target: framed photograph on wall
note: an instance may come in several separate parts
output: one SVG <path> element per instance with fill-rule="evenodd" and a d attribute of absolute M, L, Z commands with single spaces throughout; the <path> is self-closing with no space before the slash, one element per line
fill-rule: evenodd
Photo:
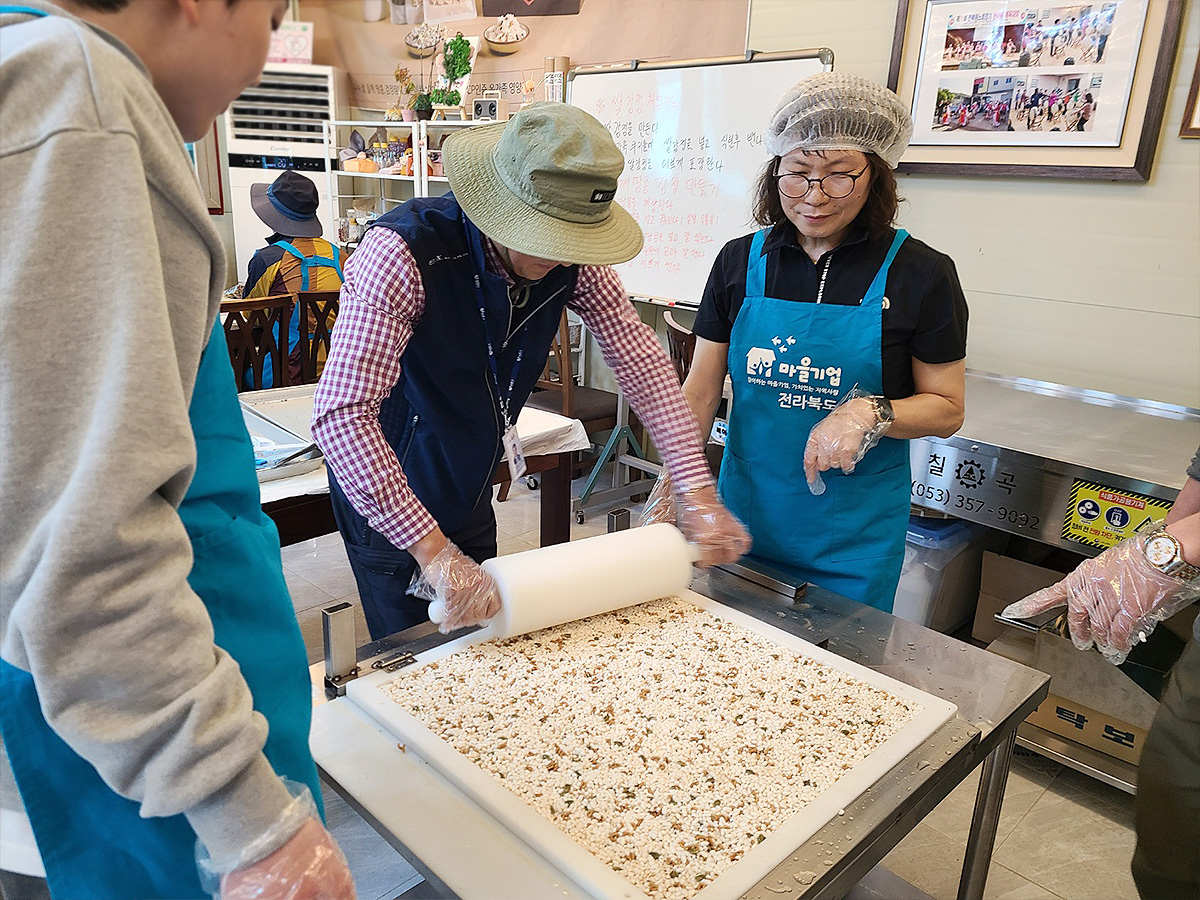
<path fill-rule="evenodd" d="M 1160 129 L 1182 18 L 1182 0 L 1096 0 L 1086 3 L 1043 0 L 900 0 L 888 83 L 913 110 L 914 138 L 900 165 L 901 172 L 1036 176 L 1137 181 L 1148 178 Z"/>
<path fill-rule="evenodd" d="M 221 172 L 218 132 L 215 121 L 208 134 L 198 142 L 187 145 L 188 151 L 192 158 L 201 190 L 205 198 L 210 215 L 224 215 L 225 211 L 224 193 Z"/>
<path fill-rule="evenodd" d="M 1200 95 L 1200 56 L 1198 56 L 1185 108 L 1183 121 L 1180 132 L 1180 137 L 1191 138 L 1200 138 L 1200 104 L 1197 99 Z"/>

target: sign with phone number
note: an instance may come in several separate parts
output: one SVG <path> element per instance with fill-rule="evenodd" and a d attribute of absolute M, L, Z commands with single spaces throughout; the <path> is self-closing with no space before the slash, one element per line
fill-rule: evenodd
<path fill-rule="evenodd" d="M 980 521 L 979 516 L 994 518 L 998 524 L 1002 523 L 1035 531 L 1040 528 L 1042 516 L 1005 504 L 993 505 L 981 497 L 973 497 L 944 488 L 927 485 L 913 480 L 911 494 L 913 499 L 919 506 L 930 507 L 939 507 L 973 521 Z"/>
<path fill-rule="evenodd" d="M 911 499 L 914 505 L 943 511 L 967 520 L 1034 537 L 1041 532 L 1044 517 L 1036 501 L 1037 495 L 1030 480 L 1016 467 L 1009 467 L 991 455 L 964 453 L 956 448 L 937 445 L 927 445 L 928 451 L 912 455 Z"/>
<path fill-rule="evenodd" d="M 919 438 L 910 444 L 911 501 L 914 506 L 940 511 L 966 520 L 1047 543 L 1079 550 L 1087 546 L 1093 554 L 1164 518 L 1171 505 L 1169 500 L 1057 473 L 993 447 L 977 445 L 967 448 Z"/>

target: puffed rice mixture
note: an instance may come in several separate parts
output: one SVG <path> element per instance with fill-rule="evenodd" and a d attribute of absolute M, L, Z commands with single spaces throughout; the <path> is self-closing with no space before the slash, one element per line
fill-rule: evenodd
<path fill-rule="evenodd" d="M 684 900 L 695 894 L 917 715 L 921 707 L 857 680 L 675 597 L 504 640 L 484 643 L 397 677 L 383 688 L 392 699 L 586 849 L 653 898 Z"/>

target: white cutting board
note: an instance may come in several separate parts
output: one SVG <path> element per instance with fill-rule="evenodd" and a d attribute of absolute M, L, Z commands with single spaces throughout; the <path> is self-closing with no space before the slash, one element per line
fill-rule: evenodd
<path fill-rule="evenodd" d="M 757 883 L 847 806 L 929 738 L 958 711 L 953 704 L 818 647 L 778 628 L 687 590 L 680 598 L 809 658 L 903 699 L 920 704 L 923 710 L 881 746 L 694 896 L 694 900 L 736 900 Z M 378 672 L 350 682 L 345 696 L 406 744 L 407 752 L 417 755 L 537 852 L 597 898 L 620 900 L 649 900 L 646 894 L 570 838 L 486 772 L 468 760 L 389 698 L 380 687 L 396 678 L 396 673 Z M 416 666 L 427 665 L 489 638 L 478 632 L 418 655 Z"/>

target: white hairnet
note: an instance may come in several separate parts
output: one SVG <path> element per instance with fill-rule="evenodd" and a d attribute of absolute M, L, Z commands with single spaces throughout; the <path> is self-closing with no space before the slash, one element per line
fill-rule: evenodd
<path fill-rule="evenodd" d="M 894 92 L 864 78 L 844 73 L 823 72 L 812 75 L 800 81 L 785 93 L 772 116 L 765 134 L 765 147 L 771 155 L 782 156 L 798 148 L 813 150 L 852 149 L 876 154 L 892 168 L 896 167 L 912 136 L 913 124 L 909 112 Z"/>

